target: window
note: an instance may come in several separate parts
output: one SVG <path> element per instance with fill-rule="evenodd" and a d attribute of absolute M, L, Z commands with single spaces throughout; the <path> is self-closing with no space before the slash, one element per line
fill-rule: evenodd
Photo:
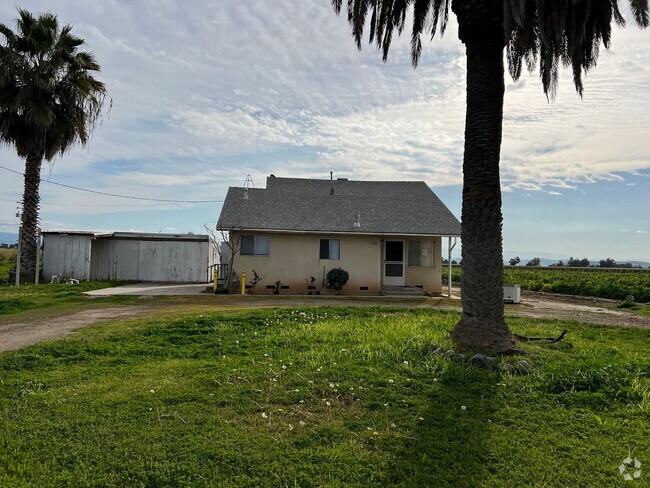
<path fill-rule="evenodd" d="M 420 266 L 421 262 L 420 255 L 421 257 L 422 241 L 409 241 L 408 262 L 409 266 Z"/>
<path fill-rule="evenodd" d="M 320 254 L 319 258 L 321 259 L 340 260 L 340 239 L 320 239 Z"/>
<path fill-rule="evenodd" d="M 241 235 L 241 248 L 240 253 L 241 255 L 258 256 L 269 256 L 269 239 L 267 236 L 245 235 Z"/>
<path fill-rule="evenodd" d="M 408 266 L 427 267 L 431 267 L 434 265 L 433 258 L 433 242 L 429 241 L 409 241 L 408 250 Z"/>

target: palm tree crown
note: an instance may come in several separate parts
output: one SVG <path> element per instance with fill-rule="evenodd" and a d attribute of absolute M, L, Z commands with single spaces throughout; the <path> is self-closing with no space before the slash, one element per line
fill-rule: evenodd
<path fill-rule="evenodd" d="M 0 45 L 0 140 L 6 144 L 15 146 L 20 157 L 38 154 L 50 160 L 58 153 L 62 154 L 77 143 L 85 144 L 88 140 L 90 130 L 100 116 L 106 93 L 104 84 L 92 77 L 91 73 L 101 70 L 91 53 L 76 51 L 85 42 L 71 33 L 72 27 L 67 25 L 60 29 L 55 14 L 45 13 L 36 18 L 20 8 L 16 34 L 4 24 L 0 24 L 0 33 L 5 37 L 5 43 Z"/>
<path fill-rule="evenodd" d="M 519 79 L 524 61 L 531 72 L 538 64 L 544 92 L 553 97 L 557 87 L 559 66 L 572 67 L 575 87 L 579 93 L 583 92 L 582 75 L 596 64 L 601 43 L 607 49 L 610 44 L 612 20 L 620 26 L 626 25 L 620 10 L 618 0 L 577 0 L 573 1 L 539 0 L 504 0 L 502 10 L 499 2 L 476 2 L 456 0 L 347 0 L 347 17 L 352 29 L 353 36 L 360 49 L 368 14 L 370 15 L 369 28 L 369 41 L 382 51 L 382 58 L 386 61 L 394 32 L 401 34 L 405 27 L 408 11 L 412 7 L 411 57 L 413 66 L 417 66 L 422 50 L 421 35 L 428 35 L 432 40 L 437 32 L 444 33 L 447 25 L 450 5 L 459 18 L 461 40 L 470 35 L 480 35 L 480 29 L 476 28 L 484 21 L 486 13 L 502 16 L 498 21 L 503 22 L 503 41 L 506 48 L 510 74 L 514 80 Z M 648 27 L 650 20 L 648 9 L 648 0 L 629 0 L 630 9 L 637 25 L 641 27 Z M 342 9 L 343 0 L 332 0 L 332 4 L 337 13 Z"/>
<path fill-rule="evenodd" d="M 91 75 L 101 69 L 91 53 L 77 51 L 85 42 L 71 33 L 73 27 L 66 25 L 60 29 L 56 16 L 47 12 L 36 17 L 24 10 L 18 9 L 19 17 L 16 22 L 16 33 L 0 22 L 0 54 L 0 142 L 14 146 L 19 156 L 26 159 L 24 183 L 22 223 L 21 256 L 22 275 L 25 280 L 32 280 L 36 274 L 37 231 L 40 200 L 39 193 L 41 165 L 44 159 L 50 161 L 58 154 L 62 155 L 77 143 L 85 145 L 100 115 L 106 96 L 105 85 Z"/>

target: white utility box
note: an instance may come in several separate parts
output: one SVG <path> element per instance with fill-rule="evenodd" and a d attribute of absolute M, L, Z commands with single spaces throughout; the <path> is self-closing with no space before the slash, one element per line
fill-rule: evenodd
<path fill-rule="evenodd" d="M 504 302 L 519 304 L 521 299 L 521 285 L 517 284 L 513 285 L 504 285 L 503 288 L 504 298 Z"/>

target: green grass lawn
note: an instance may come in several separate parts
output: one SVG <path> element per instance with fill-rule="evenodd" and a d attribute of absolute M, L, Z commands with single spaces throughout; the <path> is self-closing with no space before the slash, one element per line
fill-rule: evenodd
<path fill-rule="evenodd" d="M 431 355 L 433 343 L 449 346 L 448 333 L 458 319 L 457 313 L 431 310 L 338 308 L 226 311 L 114 322 L 91 327 L 64 340 L 0 354 L 0 486 L 401 486 L 410 487 L 547 486 L 627 486 L 617 468 L 629 453 L 650 466 L 650 331 L 513 317 L 508 322 L 517 333 L 533 335 L 556 335 L 564 327 L 570 329 L 565 341 L 554 345 L 522 345 L 536 370 L 529 377 L 487 372 Z M 645 472 L 634 486 L 648 486 L 650 475 Z"/>
<path fill-rule="evenodd" d="M 58 284 L 24 285 L 17 287 L 6 284 L 0 284 L 0 316 L 23 312 L 28 310 L 50 308 L 50 307 L 61 308 L 79 307 L 85 305 L 93 305 L 101 303 L 126 303 L 137 300 L 137 297 L 122 296 L 110 297 L 89 297 L 83 292 L 114 286 L 122 285 L 131 282 L 82 282 L 75 285 L 69 285 L 64 283 Z"/>

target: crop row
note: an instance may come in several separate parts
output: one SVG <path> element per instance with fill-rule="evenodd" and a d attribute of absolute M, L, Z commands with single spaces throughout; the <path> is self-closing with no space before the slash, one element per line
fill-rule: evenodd
<path fill-rule="evenodd" d="M 630 299 L 642 303 L 650 303 L 650 271 L 642 270 L 631 272 L 627 270 L 603 269 L 594 272 L 578 269 L 546 268 L 504 267 L 504 283 L 509 284 L 520 284 L 522 289 L 526 290 L 623 300 Z M 452 280 L 456 283 L 461 283 L 461 266 L 453 266 L 452 271 Z M 442 271 L 446 276 L 446 268 Z"/>

